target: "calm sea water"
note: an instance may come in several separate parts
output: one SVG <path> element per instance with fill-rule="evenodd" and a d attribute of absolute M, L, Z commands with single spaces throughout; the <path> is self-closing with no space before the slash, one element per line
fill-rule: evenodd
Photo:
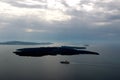
<path fill-rule="evenodd" d="M 100 53 L 100 55 L 82 55 L 64 56 L 59 55 L 55 56 L 51 56 L 37 57 L 24 57 L 16 55 L 12 52 L 16 50 L 16 49 L 28 47 L 37 47 L 35 46 L 30 46 L 12 45 L 0 45 L 0 80 L 120 80 L 120 45 L 118 44 L 98 44 L 94 45 L 90 45 L 87 50 L 94 51 Z M 63 60 L 69 60 L 71 63 L 67 65 L 68 64 L 60 64 L 60 60 L 61 62 Z"/>

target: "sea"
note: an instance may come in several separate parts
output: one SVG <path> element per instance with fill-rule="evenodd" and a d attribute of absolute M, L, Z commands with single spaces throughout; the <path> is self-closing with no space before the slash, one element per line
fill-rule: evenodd
<path fill-rule="evenodd" d="M 88 55 L 86 54 L 82 55 L 82 54 L 77 55 L 61 56 L 63 55 L 49 56 L 51 55 L 40 57 L 33 57 L 23 56 L 19 56 L 13 53 L 16 49 L 34 47 L 41 47 L 46 46 L 44 47 L 53 46 L 71 45 L 78 46 L 84 46 L 84 44 L 76 44 L 54 43 L 56 44 L 46 45 L 0 45 L 0 80 L 120 80 L 120 44 L 114 43 L 104 43 L 94 44 L 90 44 L 86 46 L 87 48 L 86 50 L 97 52 L 101 55 Z M 66 60 L 70 61 L 70 64 L 62 64 L 59 62 L 64 60 Z"/>

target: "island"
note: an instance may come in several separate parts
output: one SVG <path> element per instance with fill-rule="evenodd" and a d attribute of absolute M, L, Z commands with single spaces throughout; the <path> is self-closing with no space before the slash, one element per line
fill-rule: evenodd
<path fill-rule="evenodd" d="M 42 47 L 30 48 L 26 48 L 18 49 L 14 52 L 16 55 L 23 56 L 28 56 L 39 57 L 49 55 L 73 55 L 84 54 L 88 54 L 99 55 L 99 53 L 85 50 L 84 51 L 83 47 L 71 47 L 67 46 L 69 47 L 65 46 L 67 47 L 62 46 L 60 47 Z"/>
<path fill-rule="evenodd" d="M 48 45 L 53 43 L 47 42 L 39 43 L 35 42 L 31 42 L 19 41 L 8 41 L 6 42 L 0 42 L 0 45 Z"/>

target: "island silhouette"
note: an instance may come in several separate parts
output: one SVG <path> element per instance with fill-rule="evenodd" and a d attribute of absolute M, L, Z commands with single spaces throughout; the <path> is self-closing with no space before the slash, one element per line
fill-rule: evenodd
<path fill-rule="evenodd" d="M 66 46 L 63 46 L 59 47 L 43 47 L 29 48 L 24 48 L 18 49 L 14 52 L 16 55 L 23 56 L 40 57 L 48 55 L 73 55 L 84 54 L 88 54 L 99 55 L 99 53 L 85 50 L 83 50 L 87 48 L 85 47 L 72 47 Z"/>
<path fill-rule="evenodd" d="M 0 45 L 47 45 L 52 44 L 54 43 L 46 42 L 37 43 L 39 42 L 33 42 L 21 41 L 8 41 L 4 42 L 0 42 Z"/>

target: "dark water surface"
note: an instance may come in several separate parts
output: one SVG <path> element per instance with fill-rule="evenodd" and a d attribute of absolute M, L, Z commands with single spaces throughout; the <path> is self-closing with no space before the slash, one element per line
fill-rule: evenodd
<path fill-rule="evenodd" d="M 19 48 L 32 47 L 36 47 L 34 46 L 10 45 L 0 45 L 0 80 L 120 80 L 120 45 L 118 44 L 100 44 L 98 45 L 90 45 L 88 48 L 88 50 L 93 51 L 100 53 L 100 55 L 82 55 L 64 56 L 59 56 L 61 55 L 53 56 L 35 57 L 22 57 L 14 54 L 13 51 L 14 51 Z M 60 64 L 60 60 L 61 62 L 63 60 L 69 60 L 70 62 L 70 64 Z"/>

